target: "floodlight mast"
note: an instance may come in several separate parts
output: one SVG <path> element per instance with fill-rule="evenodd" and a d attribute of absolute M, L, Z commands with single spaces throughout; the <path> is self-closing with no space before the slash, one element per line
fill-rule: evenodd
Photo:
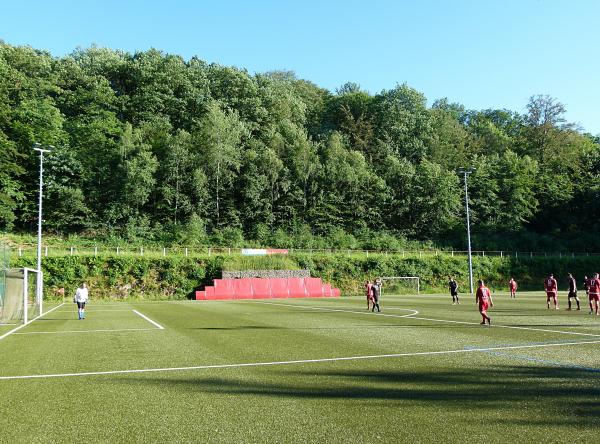
<path fill-rule="evenodd" d="M 33 150 L 40 152 L 39 188 L 38 205 L 38 224 L 37 247 L 37 280 L 38 278 L 37 287 L 36 299 L 40 307 L 40 313 L 42 313 L 42 303 L 41 284 L 40 280 L 41 274 L 41 261 L 42 253 L 41 255 L 42 243 L 42 209 L 43 187 L 43 159 L 44 153 L 50 153 L 51 149 L 44 149 L 42 145 L 36 142 L 33 146 Z M 55 148 L 51 145 L 46 148 Z"/>
<path fill-rule="evenodd" d="M 468 253 L 469 280 L 471 296 L 474 292 L 473 279 L 472 256 L 471 244 L 470 227 L 469 201 L 468 194 L 468 176 L 476 170 L 476 168 L 459 168 L 457 171 L 458 174 L 462 174 L 464 178 L 465 201 L 467 233 Z"/>

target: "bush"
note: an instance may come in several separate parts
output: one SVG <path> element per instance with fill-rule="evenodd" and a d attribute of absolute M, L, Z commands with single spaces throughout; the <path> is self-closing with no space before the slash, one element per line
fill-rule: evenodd
<path fill-rule="evenodd" d="M 422 290 L 430 292 L 445 292 L 448 274 L 454 276 L 463 292 L 468 288 L 468 274 L 466 257 L 443 254 L 417 256 L 419 255 L 385 254 L 323 254 L 295 253 L 287 256 L 247 257 L 235 255 L 229 256 L 165 257 L 115 256 L 50 256 L 43 259 L 47 297 L 53 294 L 56 289 L 64 287 L 69 295 L 84 280 L 89 282 L 93 297 L 100 298 L 183 299 L 192 295 L 194 290 L 221 277 L 223 270 L 274 269 L 309 269 L 312 276 L 317 277 L 341 289 L 344 295 L 362 294 L 364 280 L 387 276 L 420 276 Z M 570 271 L 579 280 L 599 269 L 600 258 L 592 257 L 500 257 L 473 257 L 474 279 L 483 278 L 492 289 L 506 290 L 508 281 L 512 275 L 518 280 L 521 289 L 541 290 L 543 280 L 550 271 L 559 279 L 559 288 L 564 288 L 564 279 Z M 14 257 L 11 266 L 16 267 L 35 267 L 35 256 Z"/>

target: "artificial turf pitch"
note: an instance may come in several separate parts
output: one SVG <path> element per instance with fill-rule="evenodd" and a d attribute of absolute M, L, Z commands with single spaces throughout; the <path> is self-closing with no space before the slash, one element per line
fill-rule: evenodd
<path fill-rule="evenodd" d="M 580 312 L 561 309 L 546 311 L 545 296 L 539 293 L 520 294 L 516 300 L 496 294 L 491 327 L 482 327 L 474 301 L 463 296 L 461 305 L 453 306 L 446 295 L 385 296 L 381 314 L 367 312 L 364 298 L 268 300 L 264 301 L 91 303 L 85 320 L 79 322 L 74 304 L 65 304 L 0 341 L 0 442 L 399 442 L 407 440 L 414 442 L 597 442 L 600 425 L 600 317 L 589 316 L 586 301 Z"/>

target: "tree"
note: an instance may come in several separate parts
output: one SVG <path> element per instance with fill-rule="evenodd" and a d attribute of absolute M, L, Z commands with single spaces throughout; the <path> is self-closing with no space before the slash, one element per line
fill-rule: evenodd
<path fill-rule="evenodd" d="M 202 166 L 202 162 L 196 148 L 191 134 L 184 130 L 179 130 L 172 136 L 167 134 L 162 149 L 159 154 L 161 160 L 157 173 L 158 182 L 156 201 L 157 210 L 174 224 L 187 220 L 193 214 L 199 216 L 208 214 L 206 204 L 208 197 L 206 193 L 206 178 Z"/>
<path fill-rule="evenodd" d="M 221 227 L 221 220 L 222 206 L 221 201 L 224 197 L 229 199 L 232 205 L 231 195 L 233 183 L 241 164 L 241 150 L 243 138 L 248 137 L 248 130 L 240 120 L 237 112 L 224 109 L 218 101 L 212 101 L 208 106 L 206 114 L 200 123 L 200 127 L 194 140 L 201 148 L 201 155 L 205 165 L 205 173 L 209 180 L 209 186 L 212 190 L 215 200 L 215 227 Z"/>
<path fill-rule="evenodd" d="M 406 234 L 423 239 L 439 236 L 444 233 L 452 230 L 458 221 L 461 198 L 461 191 L 456 175 L 452 172 L 445 171 L 438 165 L 425 160 L 415 166 L 406 159 L 399 159 L 391 155 L 382 165 L 384 177 L 388 188 L 388 197 L 384 213 L 388 227 Z"/>
<path fill-rule="evenodd" d="M 367 92 L 361 90 L 359 86 L 355 84 L 346 84 L 337 90 L 337 94 L 328 100 L 326 112 L 327 126 L 332 129 L 338 131 L 346 136 L 352 148 L 361 152 L 372 162 L 381 158 L 376 149 L 379 145 L 375 141 L 375 127 L 371 110 L 373 99 Z"/>
<path fill-rule="evenodd" d="M 471 175 L 469 189 L 471 202 L 474 231 L 517 231 L 523 228 L 534 216 L 538 209 L 538 195 L 537 191 L 538 175 L 538 163 L 528 156 L 521 157 L 510 150 L 501 155 L 481 156 L 474 159 L 473 164 L 477 170 Z"/>
<path fill-rule="evenodd" d="M 21 184 L 18 177 L 23 173 L 23 169 L 17 162 L 19 155 L 12 142 L 11 143 L 1 131 L 0 134 L 0 229 L 5 229 L 9 230 L 12 228 L 16 218 L 15 211 L 20 201 L 25 198 L 21 188 Z"/>
<path fill-rule="evenodd" d="M 528 112 L 525 119 L 527 127 L 525 134 L 531 154 L 544 162 L 548 160 L 554 155 L 559 153 L 564 130 L 573 129 L 572 125 L 566 123 L 565 115 L 566 109 L 564 105 L 548 95 L 538 95 L 531 97 L 527 105 Z"/>
<path fill-rule="evenodd" d="M 320 233 L 329 233 L 336 227 L 340 227 L 348 231 L 353 232 L 368 227 L 382 228 L 382 221 L 378 215 L 381 211 L 385 189 L 385 183 L 369 166 L 363 154 L 357 151 L 347 149 L 340 134 L 334 132 L 329 138 L 321 153 L 323 169 L 320 179 L 320 191 L 318 203 L 311 213 L 311 221 Z"/>
<path fill-rule="evenodd" d="M 456 112 L 438 107 L 430 109 L 432 130 L 432 136 L 429 145 L 429 152 L 428 159 L 433 162 L 441 165 L 448 170 L 453 170 L 462 165 L 467 164 L 470 154 L 470 149 L 472 145 L 472 139 L 468 132 L 460 122 Z"/>
<path fill-rule="evenodd" d="M 393 153 L 399 157 L 405 157 L 413 162 L 425 158 L 427 151 L 427 146 L 431 137 L 431 124 L 430 117 L 426 107 L 426 99 L 423 94 L 409 87 L 405 83 L 390 90 L 384 90 L 374 98 L 373 110 L 376 126 L 376 136 L 390 146 Z"/>
<path fill-rule="evenodd" d="M 151 147 L 142 140 L 142 132 L 138 129 L 134 129 L 130 124 L 126 124 L 118 147 L 120 152 L 118 199 L 112 202 L 113 214 L 120 219 L 127 217 L 134 218 L 143 216 L 143 207 L 148 201 L 155 183 L 155 174 L 158 165 L 158 161 L 151 151 Z"/>
<path fill-rule="evenodd" d="M 49 155 L 45 156 L 45 174 L 44 178 L 46 186 L 45 208 L 46 208 L 45 226 L 57 232 L 79 232 L 91 226 L 91 212 L 86 203 L 84 194 L 81 188 L 83 173 L 83 168 L 72 150 L 63 146 L 57 146 Z"/>

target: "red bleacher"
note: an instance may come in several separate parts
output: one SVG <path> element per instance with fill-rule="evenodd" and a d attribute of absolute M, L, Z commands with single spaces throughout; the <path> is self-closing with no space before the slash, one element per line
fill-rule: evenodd
<path fill-rule="evenodd" d="M 196 300 L 220 300 L 243 299 L 288 298 L 323 297 L 340 297 L 340 290 L 336 288 L 332 288 L 330 284 L 324 284 L 320 278 L 244 278 L 242 279 L 215 279 L 212 286 L 206 286 L 204 290 L 200 291 L 196 291 Z"/>

